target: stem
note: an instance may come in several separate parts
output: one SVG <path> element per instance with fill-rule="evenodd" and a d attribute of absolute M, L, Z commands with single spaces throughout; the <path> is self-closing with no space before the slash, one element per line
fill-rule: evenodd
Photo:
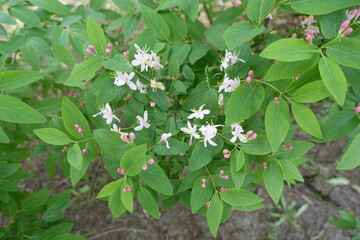
<path fill-rule="evenodd" d="M 213 22 L 208 10 L 207 5 L 206 7 L 206 2 L 203 3 L 204 10 L 206 14 L 210 24 L 211 26 L 213 23 Z"/>
<path fill-rule="evenodd" d="M 77 143 L 86 142 L 91 140 L 95 138 L 93 137 L 90 138 L 78 141 L 74 142 Z"/>
<path fill-rule="evenodd" d="M 211 181 L 213 185 L 215 192 L 218 192 L 216 188 L 215 181 L 214 183 L 213 177 L 210 172 L 208 168 L 205 166 L 204 167 L 207 173 L 208 174 Z"/>

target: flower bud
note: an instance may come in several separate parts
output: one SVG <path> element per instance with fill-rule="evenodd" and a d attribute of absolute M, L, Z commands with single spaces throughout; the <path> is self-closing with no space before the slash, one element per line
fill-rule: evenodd
<path fill-rule="evenodd" d="M 341 35 L 345 36 L 349 35 L 353 32 L 353 28 L 349 27 L 351 28 L 349 28 Z"/>
<path fill-rule="evenodd" d="M 156 103 L 152 101 L 148 104 L 150 104 L 150 107 L 155 107 L 156 105 Z"/>
<path fill-rule="evenodd" d="M 68 150 L 68 147 L 66 146 L 60 151 L 65 152 Z"/>
<path fill-rule="evenodd" d="M 288 146 L 286 149 L 286 150 L 290 150 L 293 149 L 293 146 Z"/>
<path fill-rule="evenodd" d="M 206 202 L 205 205 L 208 209 L 210 206 L 210 202 Z"/>
<path fill-rule="evenodd" d="M 107 48 L 111 50 L 113 46 L 111 43 L 108 43 L 107 46 Z"/>
<path fill-rule="evenodd" d="M 252 82 L 252 78 L 251 77 L 247 77 L 245 81 L 247 82 L 245 83 L 251 83 Z"/>
<path fill-rule="evenodd" d="M 246 135 L 249 136 L 253 134 L 254 132 L 251 130 L 247 132 Z"/>
<path fill-rule="evenodd" d="M 126 101 L 127 101 L 131 98 L 131 94 L 128 94 L 127 96 L 122 99 Z"/>
<path fill-rule="evenodd" d="M 220 170 L 219 174 L 220 172 L 220 175 L 224 174 L 224 170 Z"/>
<path fill-rule="evenodd" d="M 350 24 L 350 20 L 345 20 L 341 25 L 339 29 L 339 32 L 341 32 L 346 29 L 349 25 Z"/>
<path fill-rule="evenodd" d="M 221 187 L 221 189 L 220 190 L 225 192 L 226 190 L 227 192 L 227 188 Z"/>
<path fill-rule="evenodd" d="M 252 70 L 251 69 L 248 73 L 248 77 L 251 77 L 252 78 L 254 74 L 254 71 Z"/>
<path fill-rule="evenodd" d="M 80 125 L 76 124 L 74 126 L 77 130 L 81 128 Z"/>
<path fill-rule="evenodd" d="M 266 162 L 262 162 L 263 167 L 264 166 L 268 164 Z"/>
<path fill-rule="evenodd" d="M 285 146 L 291 146 L 291 144 L 292 143 L 288 142 L 283 145 Z"/>
<path fill-rule="evenodd" d="M 206 187 L 206 184 L 202 183 L 204 184 L 201 184 L 201 187 L 204 188 Z"/>
<path fill-rule="evenodd" d="M 257 137 L 257 133 L 254 133 L 250 138 L 250 140 L 255 140 Z"/>
<path fill-rule="evenodd" d="M 66 66 L 66 70 L 71 72 L 73 70 L 71 68 L 67 67 Z"/>
<path fill-rule="evenodd" d="M 131 192 L 132 191 L 132 187 L 130 186 L 126 188 L 127 190 L 127 192 Z"/>
<path fill-rule="evenodd" d="M 121 174 L 125 175 L 126 172 L 125 169 L 119 168 L 118 167 L 117 171 L 120 175 Z"/>
<path fill-rule="evenodd" d="M 308 43 L 312 43 L 313 36 L 309 34 L 306 36 L 306 40 Z"/>
<path fill-rule="evenodd" d="M 297 38 L 297 34 L 295 33 L 290 37 L 296 39 Z"/>
<path fill-rule="evenodd" d="M 82 154 L 85 154 L 89 151 L 87 149 L 83 149 L 82 152 Z"/>
<path fill-rule="evenodd" d="M 226 175 L 222 177 L 223 179 L 228 180 L 229 178 L 230 177 Z"/>
<path fill-rule="evenodd" d="M 129 55 L 129 51 L 128 50 L 123 52 L 123 57 L 124 55 L 127 59 Z"/>
<path fill-rule="evenodd" d="M 105 52 L 107 54 L 105 55 L 110 55 L 111 51 L 111 49 L 107 48 Z"/>
<path fill-rule="evenodd" d="M 229 153 L 229 150 L 228 149 L 224 149 L 223 152 L 224 155 Z"/>
<path fill-rule="evenodd" d="M 135 135 L 133 132 L 130 132 L 129 136 L 130 138 L 130 142 L 133 142 L 134 141 L 136 136 Z"/>
<path fill-rule="evenodd" d="M 117 40 L 115 43 L 116 48 L 117 46 L 118 48 L 119 43 Z"/>
<path fill-rule="evenodd" d="M 309 30 L 308 33 L 309 35 L 314 36 L 315 33 L 314 30 Z"/>
<path fill-rule="evenodd" d="M 84 134 L 84 130 L 81 128 L 79 128 L 78 131 L 82 136 Z"/>
<path fill-rule="evenodd" d="M 122 134 L 120 138 L 123 142 L 129 143 L 128 139 L 126 134 Z"/>
<path fill-rule="evenodd" d="M 122 190 L 123 192 L 127 192 L 127 188 L 125 186 Z"/>
<path fill-rule="evenodd" d="M 360 113 L 360 106 L 357 106 L 354 110 L 355 113 Z"/>
<path fill-rule="evenodd" d="M 86 50 L 89 55 L 95 56 L 95 54 L 91 49 L 87 48 Z"/>
<path fill-rule="evenodd" d="M 207 181 L 204 177 L 201 181 L 204 183 Z"/>
<path fill-rule="evenodd" d="M 86 82 L 86 80 L 85 79 L 81 79 L 80 82 Z"/>
<path fill-rule="evenodd" d="M 229 157 L 230 159 L 230 154 L 224 154 L 224 158 L 228 159 Z"/>
<path fill-rule="evenodd" d="M 92 45 L 89 45 L 88 48 L 89 49 L 92 51 L 96 52 L 96 48 Z"/>
<path fill-rule="evenodd" d="M 149 159 L 148 162 L 150 165 L 154 164 L 154 159 Z"/>
<path fill-rule="evenodd" d="M 148 167 L 146 163 L 145 163 L 142 168 L 144 171 L 148 169 Z"/>
<path fill-rule="evenodd" d="M 183 156 L 185 155 L 185 153 L 181 153 L 178 155 Z"/>

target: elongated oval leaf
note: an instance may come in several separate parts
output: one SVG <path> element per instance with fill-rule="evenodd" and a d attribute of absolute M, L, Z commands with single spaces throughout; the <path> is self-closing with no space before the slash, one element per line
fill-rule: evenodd
<path fill-rule="evenodd" d="M 81 150 L 79 145 L 76 143 L 72 147 L 71 146 L 67 152 L 67 158 L 70 165 L 77 169 L 81 169 L 82 167 L 83 158 Z"/>
<path fill-rule="evenodd" d="M 163 169 L 156 163 L 152 164 L 147 164 L 147 168 L 146 170 L 142 170 L 139 175 L 144 182 L 153 189 L 159 192 L 169 196 L 173 195 L 173 189 L 169 179 L 166 175 Z"/>
<path fill-rule="evenodd" d="M 10 8 L 10 11 L 11 15 L 15 17 L 24 23 L 29 25 L 33 27 L 40 28 L 41 26 L 41 22 L 39 16 L 35 13 L 27 8 L 27 7 L 21 5 L 17 5 L 14 7 Z"/>
<path fill-rule="evenodd" d="M 142 16 L 143 20 L 148 27 L 154 30 L 157 34 L 158 38 L 162 39 L 163 40 L 167 40 L 170 36 L 170 30 L 166 22 L 165 21 L 157 12 L 146 6 L 141 4 L 141 8 Z"/>
<path fill-rule="evenodd" d="M 45 74 L 46 73 L 41 72 L 25 70 L 12 70 L 8 71 L 5 71 L 0 73 L 0 89 L 4 90 L 8 90 L 18 88 L 26 85 L 36 81 L 42 78 Z"/>
<path fill-rule="evenodd" d="M 212 183 L 210 179 L 207 179 L 207 182 L 203 183 L 202 180 L 205 177 L 203 176 L 197 179 L 194 183 L 191 193 L 190 203 L 191 205 L 191 213 L 195 213 L 201 208 L 205 205 L 205 203 L 209 201 L 214 192 L 214 188 Z M 205 188 L 202 187 L 202 184 L 205 184 Z"/>
<path fill-rule="evenodd" d="M 157 219 L 161 218 L 160 217 L 160 215 L 158 205 L 156 201 L 150 192 L 145 188 L 141 186 L 138 192 L 138 199 L 141 205 L 148 214 Z"/>
<path fill-rule="evenodd" d="M 291 0 L 291 5 L 290 5 L 296 12 L 306 14 L 316 15 L 320 15 L 330 13 L 340 9 L 347 8 L 353 6 L 359 5 L 359 1 L 357 0 L 340 0 L 342 1 L 334 0 Z"/>
<path fill-rule="evenodd" d="M 255 21 L 259 23 L 261 22 L 263 18 L 267 17 L 268 14 L 272 7 L 275 5 L 276 1 L 277 0 L 250 0 L 247 7 L 247 15 L 249 18 L 250 19 Z"/>
<path fill-rule="evenodd" d="M 327 56 L 339 64 L 350 67 L 358 69 L 360 69 L 360 40 L 353 38 L 349 38 L 345 37 L 347 38 L 338 38 L 337 40 L 333 41 L 327 46 L 326 50 Z"/>
<path fill-rule="evenodd" d="M 310 108 L 302 104 L 294 102 L 292 102 L 291 105 L 292 111 L 296 121 L 301 128 L 306 132 L 318 138 L 322 139 L 323 137 L 322 132 L 320 128 L 320 126 L 316 117 Z"/>
<path fill-rule="evenodd" d="M 103 198 L 112 194 L 118 189 L 119 189 L 122 183 L 123 179 L 124 178 L 121 178 L 117 180 L 110 183 L 103 187 L 101 191 L 99 193 L 96 198 L 101 199 L 99 198 Z M 118 200 L 120 200 L 119 198 Z"/>
<path fill-rule="evenodd" d="M 311 82 L 301 87 L 292 94 L 292 98 L 296 101 L 302 103 L 310 103 L 317 102 L 323 99 L 328 97 L 330 95 L 325 86 L 321 80 Z"/>
<path fill-rule="evenodd" d="M 360 157 L 359 159 L 360 153 L 360 134 L 358 134 L 352 142 L 348 149 L 344 155 L 341 160 L 338 164 L 336 168 L 338 170 L 346 170 L 353 169 L 359 166 L 360 164 Z"/>
<path fill-rule="evenodd" d="M 87 34 L 90 41 L 96 49 L 98 51 L 102 53 L 105 53 L 106 48 L 107 44 L 106 39 L 104 32 L 100 26 L 90 17 L 87 20 Z"/>
<path fill-rule="evenodd" d="M 220 192 L 220 195 L 223 201 L 231 205 L 232 206 L 249 206 L 260 203 L 265 200 L 255 194 L 243 189 L 238 189 L 232 188 L 224 192 Z"/>
<path fill-rule="evenodd" d="M 209 146 L 205 147 L 203 142 L 200 142 L 196 143 L 195 147 L 191 155 L 189 162 L 189 170 L 191 171 L 195 171 L 205 166 L 210 163 L 214 156 L 219 152 L 220 152 L 223 146 L 223 141 L 221 138 L 217 137 L 213 139 L 212 139 L 217 145 L 218 146 L 213 146 L 209 144 L 207 145 Z"/>
<path fill-rule="evenodd" d="M 239 46 L 243 43 L 250 40 L 261 33 L 266 29 L 262 26 L 258 28 L 254 28 L 250 23 L 240 23 L 232 26 L 226 29 L 224 33 L 223 38 L 229 50 L 232 50 Z"/>
<path fill-rule="evenodd" d="M 265 188 L 274 202 L 276 204 L 277 204 L 280 198 L 281 194 L 283 190 L 283 172 L 280 165 L 276 162 L 272 160 L 272 161 L 268 162 L 267 167 L 268 168 L 263 171 L 263 176 L 265 187 Z"/>
<path fill-rule="evenodd" d="M 125 152 L 125 153 L 121 159 L 120 164 L 120 168 L 125 169 L 126 171 L 126 175 L 133 176 L 137 175 L 140 173 L 141 169 L 145 163 L 146 145 L 147 144 L 142 144 L 142 145 L 134 147 Z"/>
<path fill-rule="evenodd" d="M 63 83 L 65 84 L 63 85 L 83 88 L 84 87 L 86 83 L 84 82 L 79 81 L 83 79 L 89 78 L 95 75 L 96 71 L 102 66 L 102 62 L 98 60 L 92 59 L 90 59 L 82 62 L 76 65 L 72 71 L 70 77 Z"/>
<path fill-rule="evenodd" d="M 207 211 L 207 220 L 208 226 L 212 235 L 215 237 L 217 236 L 217 232 L 222 218 L 224 205 L 222 201 L 218 195 L 216 195 L 218 194 L 214 195 L 210 202 L 210 205 Z"/>
<path fill-rule="evenodd" d="M 64 5 L 57 0 L 29 0 L 31 3 L 37 6 L 50 12 L 55 13 L 59 15 L 69 15 L 70 13 L 69 9 Z"/>
<path fill-rule="evenodd" d="M 49 144 L 56 145 L 66 145 L 70 143 L 75 142 L 69 138 L 66 134 L 59 130 L 54 128 L 41 128 L 43 129 L 38 129 L 34 130 L 34 132 L 40 139 Z"/>
<path fill-rule="evenodd" d="M 120 139 L 120 134 L 116 132 L 110 131 L 106 129 L 96 129 L 94 132 L 94 136 L 96 141 L 100 146 L 103 150 L 112 156 L 117 158 L 120 159 L 127 150 L 131 148 L 131 145 L 124 142 Z"/>

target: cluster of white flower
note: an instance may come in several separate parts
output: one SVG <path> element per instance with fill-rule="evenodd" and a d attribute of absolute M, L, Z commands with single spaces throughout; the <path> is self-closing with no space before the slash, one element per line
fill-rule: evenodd
<path fill-rule="evenodd" d="M 244 60 L 239 58 L 231 52 L 230 52 L 227 50 L 226 49 L 225 57 L 222 58 L 220 68 L 221 72 L 224 69 L 228 68 L 228 67 L 233 65 L 237 63 L 238 61 L 245 62 Z"/>
<path fill-rule="evenodd" d="M 199 128 L 199 130 L 202 135 L 202 137 L 197 133 L 197 125 L 192 126 L 190 122 L 188 120 L 187 125 L 187 129 L 186 127 L 182 127 L 180 130 L 186 134 L 190 136 L 190 140 L 189 144 L 191 145 L 192 144 L 192 140 L 193 138 L 198 139 L 203 139 L 204 143 L 204 147 L 207 147 L 207 143 L 208 143 L 213 146 L 217 146 L 217 145 L 212 139 L 216 136 L 217 132 L 217 127 L 222 126 L 224 125 L 215 125 L 211 124 L 203 125 Z"/>
<path fill-rule="evenodd" d="M 225 73 L 224 79 L 222 83 L 219 87 L 218 93 L 219 91 L 219 93 L 224 90 L 226 92 L 233 92 L 240 84 L 240 78 L 230 79 Z"/>
<path fill-rule="evenodd" d="M 120 119 L 115 116 L 114 113 L 111 108 L 108 102 L 107 104 L 106 102 L 105 107 L 100 108 L 100 112 L 92 116 L 95 117 L 99 115 L 102 115 L 106 120 L 106 124 L 111 124 L 111 123 L 113 120 L 114 119 L 118 120 L 120 123 Z"/>
<path fill-rule="evenodd" d="M 307 35 L 309 31 L 314 33 L 315 35 L 318 34 L 319 34 L 319 27 L 314 25 L 314 24 L 318 22 L 313 18 L 315 17 L 311 15 L 307 17 L 306 16 L 302 22 L 301 20 L 301 25 L 302 25 L 307 28 L 304 30 L 306 35 Z"/>
<path fill-rule="evenodd" d="M 137 78 L 136 85 L 134 82 L 130 81 L 134 78 L 135 74 L 134 72 L 128 73 L 130 74 L 123 72 L 116 72 L 116 76 L 114 81 L 114 85 L 118 86 L 122 86 L 127 85 L 130 89 L 135 90 L 139 90 L 141 94 L 142 93 L 146 93 L 146 87 L 149 85 L 144 84 L 138 79 Z"/>
<path fill-rule="evenodd" d="M 155 54 L 152 50 L 150 54 L 149 54 L 146 49 L 142 49 L 136 44 L 134 44 L 135 49 L 136 47 L 136 52 L 137 52 L 134 56 L 135 59 L 131 62 L 132 66 L 139 66 L 139 64 L 141 68 L 141 72 L 146 71 L 148 71 L 149 68 L 152 68 L 156 70 L 159 70 L 164 67 L 160 64 L 160 57 Z"/>

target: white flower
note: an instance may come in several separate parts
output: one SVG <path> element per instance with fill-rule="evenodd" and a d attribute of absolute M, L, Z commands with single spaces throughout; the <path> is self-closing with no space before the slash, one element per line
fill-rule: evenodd
<path fill-rule="evenodd" d="M 158 82 L 157 83 L 155 79 L 151 80 L 153 79 L 150 80 L 150 85 L 152 89 L 154 92 L 158 89 L 165 90 L 165 88 L 163 84 L 164 83 Z"/>
<path fill-rule="evenodd" d="M 226 69 L 228 67 L 237 63 L 237 61 L 246 62 L 242 59 L 236 57 L 238 56 L 234 55 L 232 54 L 234 53 L 227 51 L 229 50 L 226 50 L 225 57 L 222 59 L 220 67 L 220 70 Z"/>
<path fill-rule="evenodd" d="M 219 107 L 222 107 L 224 104 L 224 96 L 221 92 L 218 97 L 218 103 Z"/>
<path fill-rule="evenodd" d="M 129 74 L 122 72 L 116 72 L 116 77 L 114 83 L 117 86 L 122 86 L 126 84 L 128 85 L 130 89 L 135 90 L 137 89 L 136 85 L 130 80 L 135 76 L 135 73 L 133 72 Z"/>
<path fill-rule="evenodd" d="M 204 109 L 206 110 L 202 110 L 202 108 L 206 105 L 204 104 L 198 109 L 200 110 L 193 109 L 190 111 L 194 112 L 188 116 L 188 119 L 196 118 L 201 119 L 205 118 L 204 117 L 204 115 L 210 114 L 210 110 Z"/>
<path fill-rule="evenodd" d="M 139 122 L 139 126 L 135 127 L 134 129 L 135 131 L 139 131 L 143 129 L 144 127 L 149 129 L 150 125 L 148 122 L 148 113 L 146 109 L 144 112 L 144 117 L 138 116 L 136 117 Z"/>
<path fill-rule="evenodd" d="M 207 124 L 209 125 L 204 126 L 206 125 L 201 126 L 201 128 L 199 129 L 204 138 L 204 147 L 207 147 L 207 143 L 209 142 L 209 144 L 213 146 L 217 146 L 217 145 L 214 141 L 210 140 L 215 137 L 217 133 L 217 128 L 215 128 L 223 125 L 213 125 Z"/>
<path fill-rule="evenodd" d="M 232 130 L 233 137 L 229 140 L 233 143 L 236 142 L 236 141 L 238 138 L 240 142 L 246 143 L 248 141 L 248 137 L 244 134 L 243 133 L 244 131 L 242 127 L 239 123 L 235 123 L 230 125 L 233 131 Z"/>
<path fill-rule="evenodd" d="M 221 92 L 223 89 L 226 92 L 233 92 L 240 84 L 241 83 L 239 78 L 238 77 L 234 79 L 229 79 L 227 75 L 228 74 L 225 74 L 223 82 L 219 87 L 219 90 L 217 91 Z"/>
<path fill-rule="evenodd" d="M 158 57 L 152 50 L 151 53 L 149 63 L 149 67 L 152 68 L 156 69 L 154 70 L 159 70 L 164 67 L 160 64 L 160 57 Z"/>
<path fill-rule="evenodd" d="M 305 17 L 305 18 L 302 22 L 301 20 L 301 25 L 305 26 L 306 25 L 305 33 L 307 34 L 310 30 L 314 31 L 314 34 L 318 34 L 319 32 L 319 27 L 313 25 L 314 23 L 318 23 L 317 22 L 314 18 L 314 16 L 310 15 L 309 17 Z"/>
<path fill-rule="evenodd" d="M 163 134 L 162 135 L 160 141 L 161 142 L 165 142 L 166 144 L 166 146 L 169 150 L 170 147 L 168 142 L 167 139 L 173 135 L 170 133 L 165 133 Z"/>
<path fill-rule="evenodd" d="M 92 116 L 95 117 L 101 114 L 106 120 L 106 124 L 111 124 L 111 123 L 113 120 L 114 119 L 118 120 L 120 123 L 120 119 L 119 119 L 114 115 L 112 110 L 108 102 L 107 104 L 106 102 L 105 107 L 101 108 L 99 113 L 98 113 Z"/>
<path fill-rule="evenodd" d="M 148 93 L 146 91 L 146 87 L 149 86 L 144 84 L 138 79 L 137 78 L 136 84 L 137 88 L 140 92 L 141 93 L 146 93 L 144 94 Z"/>
<path fill-rule="evenodd" d="M 197 134 L 197 126 L 195 125 L 192 127 L 190 122 L 188 120 L 187 123 L 188 128 L 184 127 L 183 126 L 180 130 L 186 134 L 190 135 L 190 140 L 189 144 L 191 145 L 192 143 L 192 139 L 194 138 L 199 139 L 201 135 Z"/>
<path fill-rule="evenodd" d="M 159 70 L 164 67 L 160 64 L 160 57 L 158 57 L 152 50 L 150 55 L 147 51 L 148 50 L 142 49 L 136 44 L 134 44 L 134 48 L 135 47 L 137 52 L 134 56 L 135 59 L 130 63 L 134 66 L 141 66 L 141 72 L 145 70 L 147 72 L 149 67 L 155 69 L 155 70 Z"/>
<path fill-rule="evenodd" d="M 110 128 L 110 131 L 116 132 L 122 135 L 126 135 L 127 137 L 128 133 L 122 132 L 121 133 L 121 128 L 118 127 L 117 124 L 114 123 L 112 128 Z"/>

